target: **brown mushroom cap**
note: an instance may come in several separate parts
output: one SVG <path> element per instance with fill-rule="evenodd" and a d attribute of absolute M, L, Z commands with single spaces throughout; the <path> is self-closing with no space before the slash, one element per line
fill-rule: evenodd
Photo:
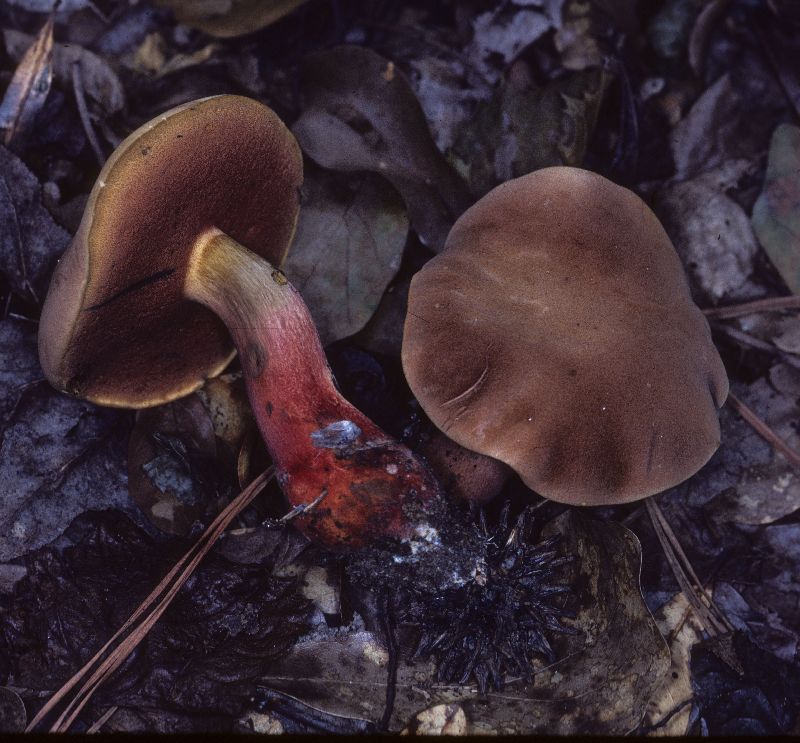
<path fill-rule="evenodd" d="M 294 137 L 270 108 L 245 97 L 226 95 L 199 100 L 174 108 L 132 133 L 107 160 L 91 193 L 79 230 L 55 271 L 42 314 L 39 336 L 40 361 L 48 379 L 59 389 L 104 405 L 139 407 L 155 405 L 187 394 L 223 369 L 233 356 L 233 346 L 225 326 L 211 311 L 182 297 L 189 256 L 199 236 L 215 227 L 277 266 L 289 248 L 299 209 L 298 189 L 302 181 L 302 157 Z"/>
<path fill-rule="evenodd" d="M 444 251 L 428 263 L 412 280 L 401 356 L 408 381 L 424 410 L 441 430 L 462 446 L 499 459 L 517 471 L 528 486 L 548 498 L 565 503 L 595 505 L 627 502 L 660 492 L 690 477 L 708 460 L 721 442 L 717 410 L 727 397 L 728 381 L 704 316 L 693 303 L 681 263 L 658 219 L 638 196 L 592 172 L 558 166 L 540 170 L 497 187 L 466 212 L 451 229 Z"/>

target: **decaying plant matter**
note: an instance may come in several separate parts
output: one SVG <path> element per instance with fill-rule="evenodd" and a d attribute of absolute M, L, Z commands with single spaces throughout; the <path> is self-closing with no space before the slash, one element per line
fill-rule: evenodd
<path fill-rule="evenodd" d="M 798 377 L 798 288 L 800 161 L 800 25 L 791 0 L 478 2 L 374 0 L 65 0 L 0 2 L 0 218 L 0 697 L 25 708 L 0 719 L 4 729 L 308 732 L 398 731 L 455 709 L 469 733 L 796 733 L 800 702 L 797 650 Z M 280 645 L 239 662 L 213 653 L 218 641 L 240 647 L 267 625 L 272 586 L 305 617 Z M 158 641 L 176 630 L 200 652 L 190 668 Z M 279 475 L 256 500 L 233 497 L 271 462 Z M 75 563 L 91 523 L 110 526 L 90 559 Z M 138 576 L 116 601 L 123 580 L 111 545 Z M 134 408 L 146 406 L 135 429 L 140 456 L 126 455 Z M 184 554 L 164 580 L 150 557 Z M 237 410 L 212 399 L 213 387 L 236 389 Z M 225 585 L 248 600 L 217 612 Z M 130 635 L 129 609 L 155 584 Z M 58 686 L 100 647 L 71 690 Z M 124 513 L 149 533 L 145 541 L 124 528 Z"/>
<path fill-rule="evenodd" d="M 531 506 L 522 511 L 513 523 L 509 524 L 509 504 L 506 503 L 495 525 L 491 528 L 482 509 L 476 529 L 479 533 L 484 556 L 481 565 L 481 571 L 464 584 L 432 594 L 424 594 L 409 585 L 399 601 L 399 618 L 416 623 L 423 629 L 416 654 L 423 657 L 432 656 L 437 662 L 437 679 L 442 682 L 463 684 L 474 678 L 482 694 L 490 688 L 501 690 L 507 679 L 515 677 L 530 681 L 535 658 L 552 663 L 557 659 L 550 640 L 553 635 L 572 631 L 560 619 L 573 615 L 563 604 L 571 588 L 559 569 L 570 562 L 573 557 L 558 554 L 556 537 L 534 542 L 534 520 Z"/>

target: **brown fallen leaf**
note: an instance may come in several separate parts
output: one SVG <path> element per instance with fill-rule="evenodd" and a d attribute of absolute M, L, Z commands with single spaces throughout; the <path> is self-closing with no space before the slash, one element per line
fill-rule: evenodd
<path fill-rule="evenodd" d="M 318 164 L 333 170 L 352 171 L 365 170 L 377 173 L 387 178 L 403 197 L 412 225 L 423 243 L 435 250 L 441 249 L 450 227 L 471 202 L 467 188 L 434 145 L 424 114 L 406 79 L 393 63 L 367 48 L 343 46 L 306 55 L 301 70 L 301 86 L 305 109 L 292 128 L 303 150 Z"/>
<path fill-rule="evenodd" d="M 302 189 L 302 208 L 292 246 L 283 267 L 284 272 L 301 293 L 311 312 L 323 345 L 347 337 L 361 330 L 375 311 L 387 286 L 399 269 L 408 231 L 408 220 L 402 200 L 394 189 L 379 176 L 367 173 L 349 174 L 316 171 L 307 172 Z"/>
<path fill-rule="evenodd" d="M 172 9 L 179 22 L 219 38 L 229 38 L 251 33 L 274 23 L 293 11 L 308 0 L 155 0 L 156 5 Z"/>
<path fill-rule="evenodd" d="M 41 109 L 49 93 L 53 74 L 53 40 L 54 16 L 52 13 L 35 39 L 26 43 L 26 49 L 20 56 L 19 63 L 0 105 L 0 128 L 5 129 L 3 144 L 20 151 L 38 113 Z"/>

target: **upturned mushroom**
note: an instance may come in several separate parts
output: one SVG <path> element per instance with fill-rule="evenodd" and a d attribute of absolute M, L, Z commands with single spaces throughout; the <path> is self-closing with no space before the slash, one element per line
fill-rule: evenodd
<path fill-rule="evenodd" d="M 596 174 L 576 168 L 546 168 L 498 186 L 462 215 L 451 230 L 443 252 L 428 262 L 412 280 L 402 348 L 402 362 L 410 387 L 433 423 L 458 444 L 512 466 L 529 488 L 552 500 L 576 505 L 604 505 L 628 502 L 661 492 L 690 477 L 706 463 L 721 442 L 718 413 L 728 394 L 728 380 L 704 316 L 692 301 L 683 267 L 659 220 L 638 196 Z"/>
<path fill-rule="evenodd" d="M 227 95 L 203 99 L 174 108 L 138 129 L 121 144 L 105 164 L 90 195 L 79 230 L 55 271 L 40 322 L 39 351 L 43 371 L 57 389 L 104 405 L 137 408 L 153 406 L 190 393 L 223 369 L 238 349 L 253 411 L 278 473 L 278 479 L 291 505 L 309 504 L 324 496 L 319 505 L 296 522 L 305 533 L 332 548 L 353 548 L 382 537 L 426 540 L 428 508 L 440 498 L 437 484 L 424 465 L 408 449 L 388 436 L 337 392 L 308 309 L 278 268 L 290 245 L 298 213 L 303 158 L 292 134 L 268 107 L 247 98 Z"/>

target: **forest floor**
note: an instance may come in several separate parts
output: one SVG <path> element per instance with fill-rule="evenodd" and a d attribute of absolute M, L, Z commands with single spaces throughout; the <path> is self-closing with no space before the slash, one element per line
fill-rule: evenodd
<path fill-rule="evenodd" d="M 620 506 L 576 508 L 544 500 L 514 476 L 484 508 L 452 503 L 453 513 L 483 534 L 494 603 L 475 585 L 461 615 L 439 604 L 412 619 L 353 578 L 367 571 L 356 557 L 325 552 L 289 525 L 274 525 L 288 509 L 275 481 L 241 511 L 153 625 L 91 691 L 71 689 L 82 705 L 72 717 L 45 716 L 36 729 L 135 731 L 554 733 L 559 734 L 800 734 L 800 315 L 800 11 L 793 0 L 294 0 L 255 2 L 248 0 L 60 0 L 0 0 L 0 542 L 0 731 L 22 731 L 52 695 L 105 644 L 241 489 L 270 464 L 248 408 L 238 361 L 190 397 L 146 411 L 102 408 L 51 389 L 37 361 L 37 324 L 54 266 L 75 233 L 102 163 L 131 131 L 170 108 L 204 96 L 235 92 L 265 102 L 292 128 L 306 156 L 300 220 L 284 270 L 309 305 L 341 393 L 389 433 L 419 450 L 436 434 L 404 378 L 400 352 L 410 279 L 442 248 L 450 228 L 464 210 L 500 183 L 552 165 L 580 165 L 638 193 L 660 218 L 686 269 L 694 300 L 706 314 L 733 393 L 720 412 L 722 444 L 706 466 L 687 481 L 658 496 Z M 443 670 L 443 655 L 419 640 L 441 626 L 465 643 L 494 633 L 515 589 L 502 566 L 509 559 L 534 560 L 561 589 L 556 602 L 566 633 L 548 633 L 554 655 L 510 643 L 499 650 L 501 683 L 487 685 L 474 658 L 463 673 Z"/>

